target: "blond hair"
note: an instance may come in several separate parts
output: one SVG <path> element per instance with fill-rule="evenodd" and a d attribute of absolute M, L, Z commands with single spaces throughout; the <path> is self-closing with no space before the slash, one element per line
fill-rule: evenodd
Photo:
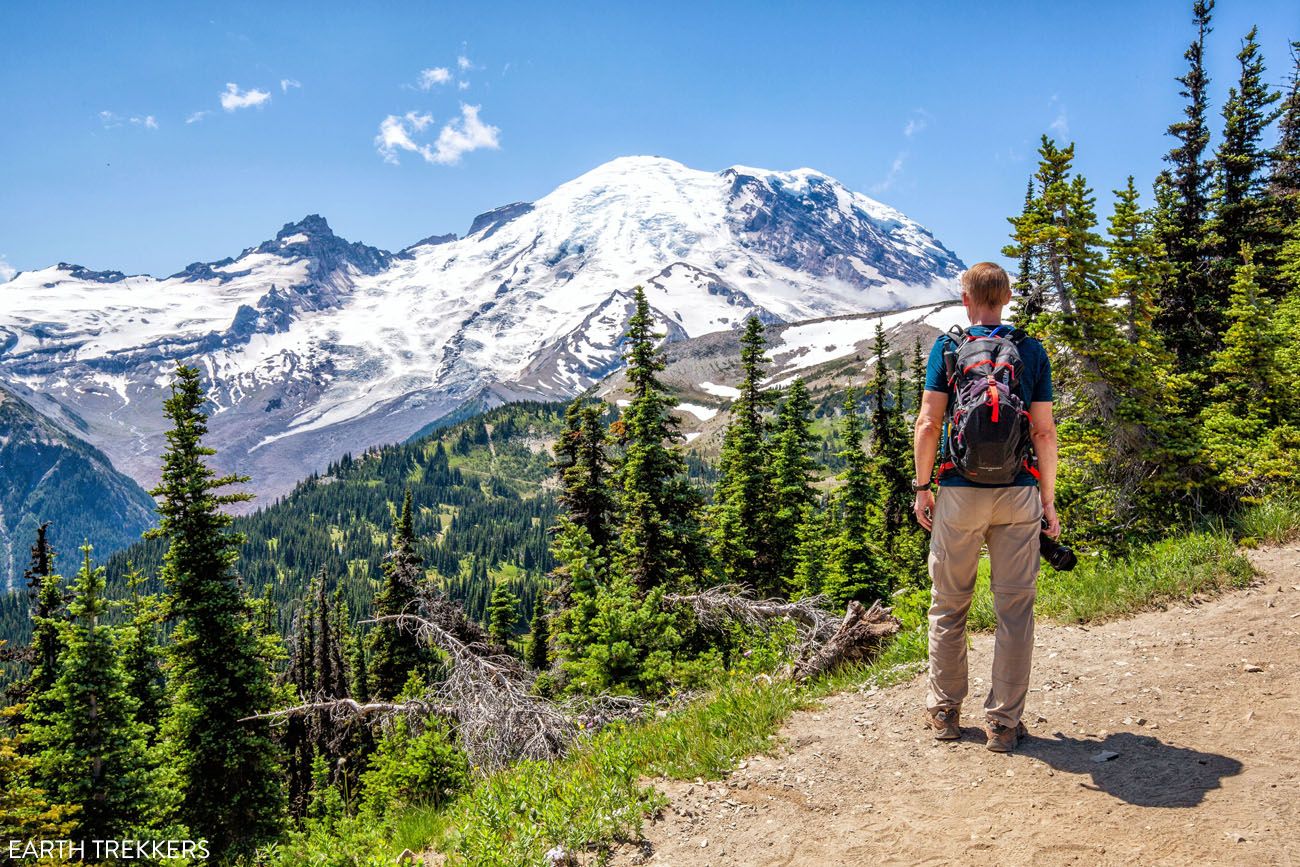
<path fill-rule="evenodd" d="M 1011 286 L 1008 274 L 1003 268 L 993 262 L 980 262 L 970 267 L 961 277 L 963 291 L 974 305 L 984 308 L 994 308 L 1003 306 L 1009 302 L 1011 294 Z"/>

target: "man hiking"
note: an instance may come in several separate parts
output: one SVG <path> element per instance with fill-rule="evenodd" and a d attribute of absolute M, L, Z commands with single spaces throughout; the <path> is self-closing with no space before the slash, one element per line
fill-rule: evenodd
<path fill-rule="evenodd" d="M 971 327 L 939 336 L 930 353 L 923 397 L 915 425 L 915 517 L 932 534 L 928 566 L 933 587 L 929 619 L 929 670 L 925 722 L 937 739 L 960 739 L 960 707 L 968 692 L 966 628 L 982 546 L 987 545 L 997 621 L 990 688 L 984 704 L 988 750 L 1010 752 L 1027 733 L 1021 721 L 1029 684 L 1034 634 L 1034 605 L 1039 564 L 1039 531 L 1055 537 L 1061 532 L 1054 504 L 1057 452 L 1049 360 L 1041 342 L 1001 322 L 1002 310 L 1013 298 L 1007 273 L 996 264 L 985 262 L 974 265 L 962 275 L 962 299 Z M 941 440 L 937 502 L 931 478 Z"/>

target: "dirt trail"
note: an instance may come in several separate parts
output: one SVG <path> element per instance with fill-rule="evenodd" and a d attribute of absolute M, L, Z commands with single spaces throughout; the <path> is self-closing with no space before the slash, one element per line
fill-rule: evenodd
<path fill-rule="evenodd" d="M 840 694 L 791 719 L 782 734 L 788 741 L 775 757 L 752 757 L 726 780 L 712 783 L 660 783 L 672 804 L 645 829 L 646 845 L 617 852 L 616 865 L 1083 864 L 1273 864 L 1300 865 L 1300 545 L 1251 553 L 1263 576 L 1258 586 L 1191 607 L 1178 607 L 1090 628 L 1040 624 L 1026 721 L 1032 737 L 1009 757 L 985 750 L 980 711 L 989 670 L 991 637 L 977 636 L 970 656 L 972 685 L 960 742 L 936 743 L 918 725 L 925 690 L 921 678 L 892 688 Z"/>

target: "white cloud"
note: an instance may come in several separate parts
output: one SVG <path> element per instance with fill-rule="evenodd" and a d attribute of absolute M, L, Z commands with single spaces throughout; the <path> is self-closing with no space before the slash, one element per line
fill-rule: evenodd
<path fill-rule="evenodd" d="M 154 115 L 144 115 L 122 116 L 110 111 L 105 110 L 98 113 L 98 118 L 105 129 L 117 128 L 127 124 L 155 130 L 160 127 Z"/>
<path fill-rule="evenodd" d="M 909 155 L 907 151 L 901 151 L 895 157 L 885 178 L 872 187 L 872 193 L 882 193 L 887 191 L 892 188 L 902 173 L 907 159 Z"/>
<path fill-rule="evenodd" d="M 1049 129 L 1058 137 L 1063 138 L 1068 138 L 1069 134 L 1069 122 L 1067 109 L 1061 101 L 1058 95 L 1054 94 L 1049 101 L 1049 108 L 1055 106 L 1057 109 L 1057 115 L 1049 125 Z"/>
<path fill-rule="evenodd" d="M 254 88 L 247 91 L 241 91 L 236 83 L 231 82 L 226 84 L 226 91 L 220 94 L 220 104 L 225 111 L 230 112 L 249 107 L 260 106 L 271 99 L 270 92 Z"/>
<path fill-rule="evenodd" d="M 470 83 L 465 80 L 459 80 L 458 83 L 458 89 L 462 91 L 466 90 L 470 87 Z"/>
<path fill-rule="evenodd" d="M 399 164 L 398 151 L 407 151 L 419 153 L 428 160 L 427 145 L 417 145 L 413 136 L 427 127 L 433 122 L 433 117 L 427 113 L 407 112 L 404 116 L 389 115 L 380 124 L 379 131 L 374 140 L 374 144 L 384 161 L 395 165 Z"/>
<path fill-rule="evenodd" d="M 300 89 L 302 86 L 301 82 L 295 79 L 284 78 L 280 80 L 280 87 L 283 93 L 287 93 L 288 89 L 295 88 Z"/>
<path fill-rule="evenodd" d="M 212 112 L 203 110 L 191 113 L 185 120 L 185 124 L 193 124 L 201 121 Z"/>
<path fill-rule="evenodd" d="M 457 59 L 457 65 L 459 70 L 463 72 L 471 70 L 473 68 L 473 64 L 468 57 L 462 54 Z"/>
<path fill-rule="evenodd" d="M 480 106 L 461 104 L 461 115 L 445 124 L 432 144 L 417 142 L 417 135 L 433 123 L 433 117 L 427 113 L 409 112 L 401 116 L 389 115 L 382 121 L 374 141 L 377 150 L 386 163 L 398 164 L 400 151 L 416 153 L 427 162 L 442 165 L 458 164 L 464 154 L 480 149 L 499 149 L 499 128 L 483 123 L 479 117 Z"/>
<path fill-rule="evenodd" d="M 0 254 L 0 283 L 5 283 L 12 279 L 17 273 L 17 269 L 8 262 L 4 254 Z"/>
<path fill-rule="evenodd" d="M 442 127 L 436 142 L 436 149 L 431 161 L 444 165 L 458 163 L 463 154 L 484 148 L 491 149 L 499 149 L 499 128 L 482 123 L 478 116 L 481 107 L 461 104 L 461 118 L 452 121 Z"/>
<path fill-rule="evenodd" d="M 417 84 L 417 87 L 421 90 L 427 91 L 436 86 L 448 83 L 452 78 L 451 71 L 445 67 L 436 67 L 421 70 Z"/>
<path fill-rule="evenodd" d="M 907 121 L 903 129 L 903 136 L 910 138 L 925 130 L 928 126 L 931 116 L 926 110 L 918 108 L 913 110 L 912 115 Z"/>

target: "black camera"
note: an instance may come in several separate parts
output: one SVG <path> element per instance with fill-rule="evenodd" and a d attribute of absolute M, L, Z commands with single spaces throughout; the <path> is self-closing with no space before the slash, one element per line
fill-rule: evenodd
<path fill-rule="evenodd" d="M 1077 564 L 1077 556 L 1071 547 L 1062 544 L 1040 531 L 1040 556 L 1057 571 L 1071 571 Z M 1041 523 L 1044 531 L 1048 525 L 1044 517 Z"/>

